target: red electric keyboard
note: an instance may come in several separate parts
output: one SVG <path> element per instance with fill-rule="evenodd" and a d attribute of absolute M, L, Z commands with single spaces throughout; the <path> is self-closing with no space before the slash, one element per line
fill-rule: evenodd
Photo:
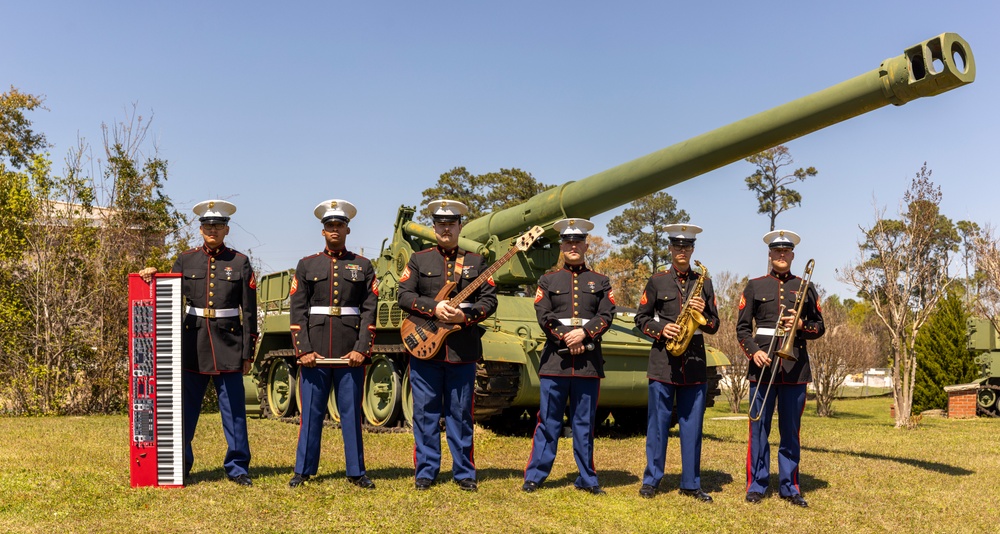
<path fill-rule="evenodd" d="M 151 283 L 146 283 L 138 274 L 129 274 L 129 370 L 130 486 L 183 487 L 183 430 L 181 404 L 181 332 L 183 315 L 181 292 L 181 274 L 155 274 Z"/>

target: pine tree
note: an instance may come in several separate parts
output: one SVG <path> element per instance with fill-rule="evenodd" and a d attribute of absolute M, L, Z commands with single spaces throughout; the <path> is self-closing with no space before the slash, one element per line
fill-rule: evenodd
<path fill-rule="evenodd" d="M 968 383 L 977 377 L 977 369 L 974 363 L 974 355 L 967 345 L 969 312 L 964 307 L 963 300 L 958 290 L 951 290 L 946 297 L 942 299 L 924 327 L 920 330 L 915 343 L 915 350 L 917 354 L 917 365 L 913 403 L 913 413 L 931 409 L 947 409 L 947 396 L 943 388 L 948 385 Z"/>

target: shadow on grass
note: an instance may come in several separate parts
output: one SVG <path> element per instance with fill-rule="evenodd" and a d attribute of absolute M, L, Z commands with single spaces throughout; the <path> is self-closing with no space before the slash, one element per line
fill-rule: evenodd
<path fill-rule="evenodd" d="M 891 461 L 904 464 L 934 472 L 954 476 L 966 476 L 976 473 L 964 468 L 947 464 L 920 459 L 902 457 L 856 451 L 828 449 L 829 448 L 803 446 L 801 450 L 821 453 L 834 454 L 839 454 L 869 459 Z M 703 433 L 703 440 L 724 443 L 746 443 L 745 440 L 729 437 L 721 437 L 715 434 Z M 776 451 L 776 446 L 772 445 L 772 451 Z"/>
<path fill-rule="evenodd" d="M 954 476 L 968 476 L 976 472 L 964 468 L 947 464 L 920 459 L 891 456 L 888 455 L 846 450 L 839 450 L 817 447 L 802 447 L 802 450 L 822 453 L 846 455 L 868 459 L 877 460 L 891 461 L 915 467 L 942 474 Z"/>
<path fill-rule="evenodd" d="M 602 470 L 598 469 L 597 474 L 601 486 L 605 488 L 636 485 L 637 489 L 641 479 L 632 472 L 620 470 Z M 562 487 L 573 486 L 578 476 L 576 472 L 566 473 L 561 479 L 556 479 L 550 478 L 545 483 L 545 487 L 555 488 Z"/>
<path fill-rule="evenodd" d="M 726 486 L 730 486 L 734 484 L 734 480 L 731 474 L 723 471 L 713 470 L 702 470 L 701 475 L 701 489 L 707 493 L 715 493 L 722 492 Z M 660 482 L 659 487 L 659 492 L 669 492 L 679 490 L 681 476 L 679 472 L 667 473 Z M 743 482 L 740 480 L 738 490 L 742 491 Z"/>
<path fill-rule="evenodd" d="M 185 480 L 185 485 L 189 486 L 194 484 L 227 480 L 227 475 L 222 467 L 215 468 L 206 466 L 200 471 L 196 466 Z M 250 469 L 250 474 L 251 478 L 266 477 L 287 473 L 290 479 L 293 470 L 291 466 L 286 465 L 280 466 L 260 466 L 251 464 Z"/>

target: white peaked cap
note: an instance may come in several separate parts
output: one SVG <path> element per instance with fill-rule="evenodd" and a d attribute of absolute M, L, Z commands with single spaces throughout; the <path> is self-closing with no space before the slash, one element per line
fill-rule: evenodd
<path fill-rule="evenodd" d="M 323 202 L 316 206 L 314 210 L 314 215 L 324 223 L 330 219 L 338 219 L 348 224 L 357 214 L 357 208 L 351 203 L 345 200 L 339 199 L 331 199 Z"/>
<path fill-rule="evenodd" d="M 696 235 L 704 231 L 701 227 L 685 223 L 680 224 L 671 224 L 664 227 L 664 229 L 670 240 L 696 241 Z"/>
<path fill-rule="evenodd" d="M 468 212 L 468 206 L 462 202 L 446 199 L 441 199 L 428 203 L 428 209 L 430 210 L 432 218 L 438 218 L 458 220 Z"/>
<path fill-rule="evenodd" d="M 213 219 L 227 222 L 231 216 L 237 209 L 235 205 L 227 201 L 221 200 L 207 200 L 196 204 L 193 208 L 193 212 L 203 221 L 207 219 L 209 220 Z"/>
<path fill-rule="evenodd" d="M 575 238 L 580 239 L 585 238 L 595 225 L 590 221 L 585 219 L 572 218 L 568 218 L 557 221 L 553 224 L 553 228 L 557 230 L 561 238 L 567 238 L 571 239 Z"/>
<path fill-rule="evenodd" d="M 801 240 L 800 235 L 788 230 L 776 230 L 768 233 L 763 236 L 763 241 L 771 248 L 794 248 Z"/>

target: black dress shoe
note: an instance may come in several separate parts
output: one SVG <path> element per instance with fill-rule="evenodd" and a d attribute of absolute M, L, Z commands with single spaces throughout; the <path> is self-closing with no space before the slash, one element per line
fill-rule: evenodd
<path fill-rule="evenodd" d="M 746 496 L 746 502 L 753 504 L 759 504 L 763 499 L 764 495 L 759 492 L 748 492 Z"/>
<path fill-rule="evenodd" d="M 242 474 L 234 477 L 228 476 L 229 480 L 237 484 L 242 486 L 249 487 L 253 485 L 250 477 L 246 474 Z"/>
<path fill-rule="evenodd" d="M 539 483 L 531 481 L 525 481 L 522 486 L 521 490 L 527 493 L 531 493 L 539 489 L 540 485 Z"/>
<path fill-rule="evenodd" d="M 434 481 L 428 478 L 417 478 L 415 481 L 415 490 L 429 490 L 432 485 Z"/>
<path fill-rule="evenodd" d="M 310 475 L 306 475 L 295 473 L 293 477 L 290 480 L 288 484 L 290 488 L 295 488 L 300 486 L 310 479 Z"/>
<path fill-rule="evenodd" d="M 576 488 L 580 490 L 585 491 L 594 495 L 604 495 L 607 493 L 598 485 L 587 487 L 576 486 Z"/>
<path fill-rule="evenodd" d="M 346 477 L 348 481 L 358 487 L 364 489 L 375 489 L 375 483 L 369 479 L 366 475 L 362 475 L 358 476 L 351 477 L 353 476 Z"/>
<path fill-rule="evenodd" d="M 802 507 L 808 507 L 808 504 L 804 498 L 799 494 L 793 494 L 795 495 L 783 496 L 781 498 L 787 501 L 794 505 Z"/>
<path fill-rule="evenodd" d="M 681 495 L 693 497 L 698 500 L 704 502 L 711 502 L 714 500 L 711 496 L 699 489 L 690 490 L 681 488 L 679 491 Z"/>
<path fill-rule="evenodd" d="M 655 486 L 647 484 L 642 484 L 639 490 L 639 495 L 644 498 L 650 499 L 654 498 L 657 492 L 657 488 Z"/>
<path fill-rule="evenodd" d="M 476 480 L 471 478 L 455 480 L 456 484 L 464 491 L 474 492 L 478 491 L 478 486 Z"/>

